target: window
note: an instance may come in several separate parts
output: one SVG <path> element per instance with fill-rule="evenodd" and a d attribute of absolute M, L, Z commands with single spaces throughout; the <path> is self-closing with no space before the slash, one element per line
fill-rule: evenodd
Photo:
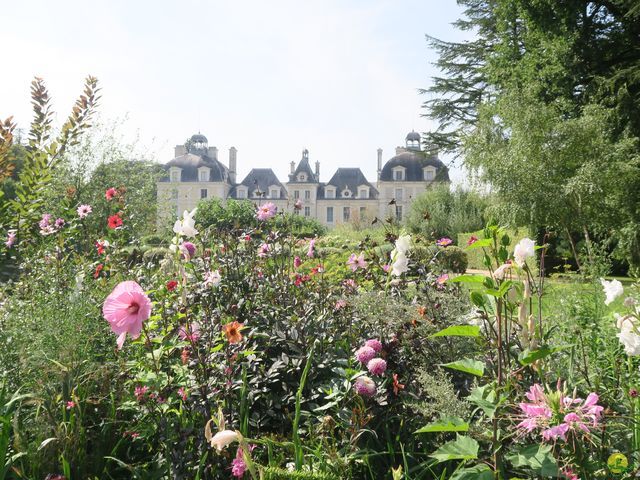
<path fill-rule="evenodd" d="M 295 190 L 294 193 L 294 199 L 296 199 L 296 200 L 300 198 L 300 192 L 297 190 Z"/>
<path fill-rule="evenodd" d="M 171 174 L 171 182 L 179 182 L 180 180 L 180 172 L 178 171 L 172 171 Z"/>
<path fill-rule="evenodd" d="M 280 193 L 278 189 L 271 189 L 270 197 L 273 198 L 278 198 L 280 197 Z"/>
<path fill-rule="evenodd" d="M 333 207 L 327 207 L 326 215 L 326 219 L 327 223 L 333 223 L 334 219 L 333 216 Z"/>
<path fill-rule="evenodd" d="M 361 220 L 365 219 L 366 215 L 366 207 L 362 206 L 361 206 L 359 210 L 360 218 Z"/>
<path fill-rule="evenodd" d="M 311 191 L 309 190 L 305 190 L 305 196 L 304 194 L 305 200 L 310 200 L 311 196 Z"/>
<path fill-rule="evenodd" d="M 331 188 L 329 189 L 325 189 L 325 197 L 328 199 L 334 199 L 335 197 L 335 189 Z"/>
<path fill-rule="evenodd" d="M 424 180 L 429 181 L 430 181 L 434 180 L 435 176 L 435 171 L 432 169 L 425 169 L 424 172 Z"/>
<path fill-rule="evenodd" d="M 404 171 L 402 170 L 395 170 L 394 173 L 394 180 L 399 181 L 405 180 L 404 179 Z"/>
<path fill-rule="evenodd" d="M 395 197 L 396 201 L 402 201 L 403 199 L 403 189 L 399 188 L 397 189 L 395 189 Z"/>
<path fill-rule="evenodd" d="M 237 198 L 243 199 L 246 198 L 246 191 L 243 189 L 238 189 L 237 192 Z"/>
<path fill-rule="evenodd" d="M 208 171 L 206 170 L 200 170 L 199 173 L 199 181 L 203 182 L 207 182 L 208 180 Z"/>
<path fill-rule="evenodd" d="M 359 198 L 368 198 L 368 190 L 365 188 L 361 188 L 359 191 Z"/>
<path fill-rule="evenodd" d="M 201 189 L 200 192 L 200 198 L 203 199 L 207 198 L 208 194 L 208 190 L 206 189 Z"/>
<path fill-rule="evenodd" d="M 310 207 L 309 206 L 305 206 L 304 209 L 304 215 L 305 217 L 309 217 L 311 213 L 310 211 Z"/>
<path fill-rule="evenodd" d="M 306 175 L 307 174 L 301 173 L 298 176 L 298 181 L 303 182 L 305 182 L 307 178 Z"/>
<path fill-rule="evenodd" d="M 403 209 L 401 205 L 396 205 L 396 219 L 398 222 L 402 221 L 402 215 Z"/>
<path fill-rule="evenodd" d="M 350 207 L 343 207 L 343 221 L 345 221 L 346 222 L 350 220 L 350 213 L 351 215 Z"/>

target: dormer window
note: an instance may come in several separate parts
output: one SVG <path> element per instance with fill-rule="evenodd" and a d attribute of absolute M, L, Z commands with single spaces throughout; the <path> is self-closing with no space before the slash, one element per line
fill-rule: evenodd
<path fill-rule="evenodd" d="M 393 180 L 396 181 L 404 181 L 405 179 L 405 168 L 403 167 L 397 167 L 393 169 Z"/>
<path fill-rule="evenodd" d="M 352 192 L 347 188 L 341 192 L 341 196 L 344 198 L 351 198 L 352 194 Z"/>
<path fill-rule="evenodd" d="M 200 167 L 198 170 L 198 178 L 200 182 L 208 182 L 209 180 L 209 171 L 210 169 L 206 167 Z"/>
<path fill-rule="evenodd" d="M 269 197 L 273 199 L 277 199 L 280 198 L 280 193 L 281 195 L 280 188 L 276 186 L 272 186 L 270 187 L 269 188 Z"/>
<path fill-rule="evenodd" d="M 305 173 L 302 173 L 298 174 L 298 181 L 302 182 L 306 182 L 307 178 L 307 175 Z"/>
<path fill-rule="evenodd" d="M 423 179 L 426 181 L 432 181 L 435 179 L 436 173 L 436 169 L 433 167 L 427 167 L 423 169 Z"/>
<path fill-rule="evenodd" d="M 325 198 L 330 199 L 334 199 L 335 197 L 336 192 L 335 188 L 326 187 L 325 190 Z"/>
<path fill-rule="evenodd" d="M 181 178 L 181 169 L 177 167 L 172 167 L 170 170 L 170 181 L 173 182 L 180 182 Z"/>
<path fill-rule="evenodd" d="M 247 192 L 246 188 L 240 187 L 237 190 L 237 195 L 236 195 L 238 199 L 243 199 L 247 198 Z"/>
<path fill-rule="evenodd" d="M 363 199 L 369 198 L 369 188 L 366 186 L 360 186 L 358 189 L 358 198 Z"/>

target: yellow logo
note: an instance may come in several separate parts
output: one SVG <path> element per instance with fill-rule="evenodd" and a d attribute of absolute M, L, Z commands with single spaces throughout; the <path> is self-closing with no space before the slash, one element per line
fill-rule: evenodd
<path fill-rule="evenodd" d="M 628 469 L 628 462 L 627 458 L 624 454 L 620 453 L 615 453 L 609 456 L 607 461 L 607 465 L 611 473 L 616 474 L 625 473 Z"/>

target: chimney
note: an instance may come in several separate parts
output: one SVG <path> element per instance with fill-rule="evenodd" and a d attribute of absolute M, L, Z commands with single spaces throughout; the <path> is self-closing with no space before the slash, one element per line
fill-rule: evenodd
<path fill-rule="evenodd" d="M 295 171 L 295 162 L 293 161 L 291 161 L 290 166 L 290 174 L 293 175 Z"/>
<path fill-rule="evenodd" d="M 320 162 L 318 161 L 316 161 L 315 166 L 315 171 L 316 181 L 319 182 L 320 168 Z"/>
<path fill-rule="evenodd" d="M 377 151 L 377 168 L 378 180 L 380 180 L 380 178 L 382 167 L 382 156 L 383 150 L 380 148 L 378 148 Z"/>
<path fill-rule="evenodd" d="M 217 147 L 213 146 L 209 147 L 208 148 L 208 156 L 213 159 L 218 160 L 218 151 Z"/>
<path fill-rule="evenodd" d="M 237 150 L 234 146 L 229 149 L 229 175 L 231 182 L 235 184 L 236 182 L 237 159 Z"/>
<path fill-rule="evenodd" d="M 404 147 L 398 146 L 396 148 L 396 155 L 400 155 L 400 154 L 405 152 L 408 150 Z"/>
<path fill-rule="evenodd" d="M 176 145 L 175 148 L 175 157 L 178 157 L 186 154 L 187 152 L 185 145 Z"/>

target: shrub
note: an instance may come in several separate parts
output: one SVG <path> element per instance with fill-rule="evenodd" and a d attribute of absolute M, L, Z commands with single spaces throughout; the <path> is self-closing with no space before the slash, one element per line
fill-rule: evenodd
<path fill-rule="evenodd" d="M 257 221 L 255 215 L 255 206 L 250 200 L 228 200 L 225 204 L 219 199 L 215 198 L 213 199 L 203 200 L 198 203 L 197 211 L 195 216 L 196 222 L 204 228 L 211 228 L 215 230 L 250 229 L 257 226 Z"/>
<path fill-rule="evenodd" d="M 487 268 L 484 262 L 484 254 L 482 249 L 472 249 L 466 251 L 467 257 L 467 268 L 483 270 Z M 514 245 L 524 238 L 528 236 L 528 230 L 523 227 L 515 229 L 505 229 L 505 233 L 509 236 L 511 245 Z M 459 233 L 457 237 L 457 243 L 460 248 L 465 248 L 472 236 L 474 236 L 479 239 L 484 239 L 484 229 L 469 233 Z"/>
<path fill-rule="evenodd" d="M 445 269 L 455 273 L 462 273 L 466 272 L 468 265 L 468 257 L 466 252 L 461 248 L 454 246 L 449 246 L 441 251 L 438 258 L 441 265 Z"/>

